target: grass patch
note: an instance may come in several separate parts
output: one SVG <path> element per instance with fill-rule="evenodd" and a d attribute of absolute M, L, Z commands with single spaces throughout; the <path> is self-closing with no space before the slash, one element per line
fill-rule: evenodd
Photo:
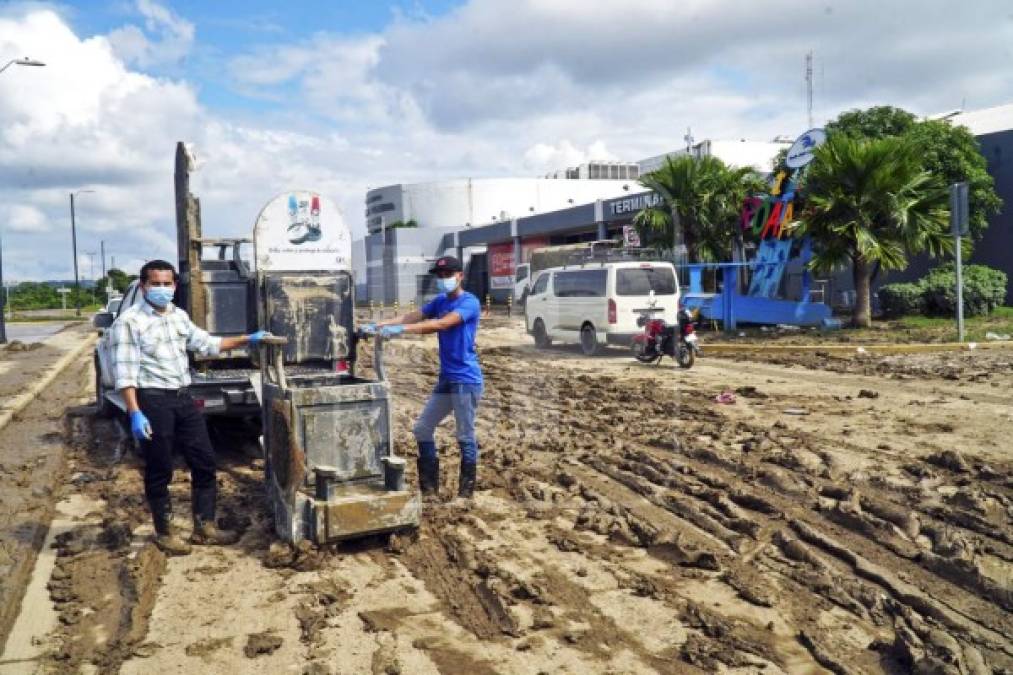
<path fill-rule="evenodd" d="M 965 318 L 965 329 L 966 339 L 970 341 L 986 341 L 986 334 L 990 332 L 996 334 L 1013 336 L 1013 307 L 998 307 L 991 315 Z M 955 317 L 941 317 L 905 316 L 891 323 L 896 325 L 897 329 L 925 335 L 937 339 L 941 338 L 956 341 L 957 330 Z"/>
<path fill-rule="evenodd" d="M 906 316 L 893 320 L 876 320 L 872 328 L 858 329 L 848 327 L 834 331 L 824 331 L 814 328 L 784 330 L 772 328 L 747 327 L 741 328 L 732 336 L 721 334 L 719 329 L 712 339 L 716 341 L 791 344 L 839 344 L 944 343 L 957 341 L 957 330 L 955 317 Z M 991 315 L 965 318 L 965 340 L 972 342 L 987 342 L 986 333 L 1013 336 L 1013 306 L 998 307 Z M 848 317 L 841 317 L 847 327 Z M 709 327 L 706 321 L 702 328 Z"/>

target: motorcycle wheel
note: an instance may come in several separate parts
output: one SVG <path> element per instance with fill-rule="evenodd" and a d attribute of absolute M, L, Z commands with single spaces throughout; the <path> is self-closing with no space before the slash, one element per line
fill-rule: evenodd
<path fill-rule="evenodd" d="M 642 363 L 652 363 L 656 358 L 655 354 L 645 352 L 643 343 L 635 342 L 631 346 L 632 356 L 638 361 Z"/>
<path fill-rule="evenodd" d="M 684 346 L 679 346 L 676 351 L 676 360 L 679 366 L 684 369 L 687 369 L 692 367 L 695 361 L 695 353 L 692 348 Z"/>

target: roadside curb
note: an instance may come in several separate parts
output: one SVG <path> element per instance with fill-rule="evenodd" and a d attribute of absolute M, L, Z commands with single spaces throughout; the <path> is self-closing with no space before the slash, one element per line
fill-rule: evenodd
<path fill-rule="evenodd" d="M 858 353 L 881 354 L 895 354 L 962 351 L 997 349 L 1013 349 L 1013 342 L 993 342 L 977 343 L 970 342 L 966 343 L 894 343 L 882 344 L 786 345 L 737 344 L 727 343 L 702 343 L 703 354 L 714 353 L 742 353 L 746 352 L 775 353 L 827 352 L 833 354 L 854 354 Z"/>
<path fill-rule="evenodd" d="M 75 360 L 89 348 L 93 346 L 97 338 L 97 334 L 91 333 L 81 345 L 65 354 L 38 380 L 25 392 L 15 397 L 9 406 L 0 413 L 0 430 L 6 427 L 16 414 L 20 413 L 31 402 L 48 386 Z"/>

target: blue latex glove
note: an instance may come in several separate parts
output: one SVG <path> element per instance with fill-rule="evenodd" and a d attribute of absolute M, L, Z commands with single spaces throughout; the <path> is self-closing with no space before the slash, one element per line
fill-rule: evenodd
<path fill-rule="evenodd" d="M 360 326 L 360 331 L 365 334 L 370 335 L 375 335 L 377 331 L 377 325 L 374 323 L 365 323 Z"/>
<path fill-rule="evenodd" d="M 404 332 L 404 325 L 388 325 L 381 328 L 381 336 L 384 338 L 391 338 L 399 335 Z"/>
<path fill-rule="evenodd" d="M 249 342 L 250 347 L 256 347 L 263 338 L 270 334 L 267 332 L 262 330 L 258 330 L 248 336 Z"/>
<path fill-rule="evenodd" d="M 130 417 L 131 431 L 134 438 L 139 441 L 146 440 L 150 440 L 152 435 L 152 431 L 150 423 L 146 416 L 139 410 L 130 413 Z"/>

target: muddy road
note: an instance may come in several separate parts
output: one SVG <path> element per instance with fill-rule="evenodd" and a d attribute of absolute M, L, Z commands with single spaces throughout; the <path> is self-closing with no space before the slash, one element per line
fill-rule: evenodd
<path fill-rule="evenodd" d="M 478 424 L 481 453 L 479 492 L 471 507 L 451 502 L 458 463 L 450 424 L 437 436 L 444 454 L 441 498 L 427 503 L 418 535 L 366 541 L 329 550 L 292 550 L 274 543 L 261 492 L 262 463 L 235 453 L 223 454 L 221 518 L 244 533 L 239 545 L 167 560 L 150 546 L 136 459 L 114 463 L 120 437 L 114 423 L 78 416 L 67 427 L 67 464 L 53 498 L 77 500 L 73 527 L 58 538 L 48 593 L 54 603 L 55 629 L 34 637 L 45 655 L 13 672 L 478 673 L 601 672 L 968 673 L 1013 672 L 1013 442 L 1013 367 L 996 354 L 928 356 L 849 364 L 704 358 L 691 371 L 635 364 L 619 351 L 588 359 L 565 347 L 537 352 L 513 326 L 484 329 L 479 342 L 487 383 Z M 414 457 L 410 428 L 437 373 L 434 341 L 403 340 L 391 345 L 387 367 L 394 384 L 396 449 Z M 172 488 L 184 524 L 189 484 L 180 470 Z M 733 393 L 733 404 L 714 402 L 723 391 Z"/>

